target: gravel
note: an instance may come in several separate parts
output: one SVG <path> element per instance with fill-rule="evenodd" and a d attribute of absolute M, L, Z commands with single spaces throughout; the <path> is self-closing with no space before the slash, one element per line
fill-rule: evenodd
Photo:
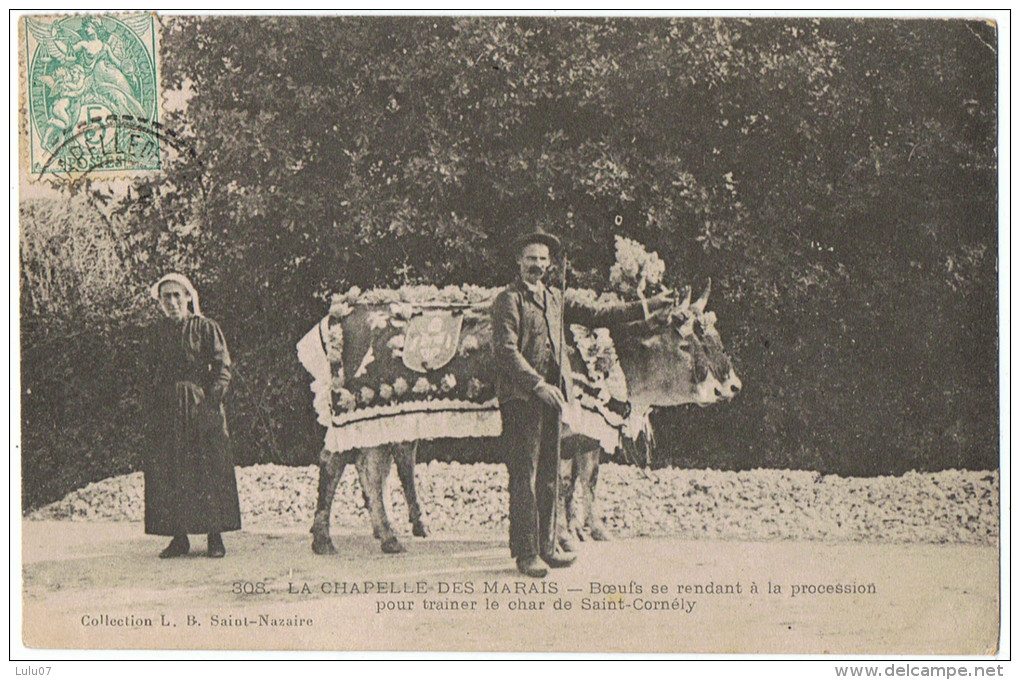
<path fill-rule="evenodd" d="M 611 463 L 602 465 L 598 490 L 599 505 L 607 525 L 619 537 L 641 536 L 751 540 L 773 539 L 986 544 L 997 545 L 999 538 L 999 471 L 947 471 L 864 478 L 847 478 L 804 471 L 761 469 L 741 472 L 675 469 L 646 470 Z M 503 465 L 431 462 L 417 464 L 418 498 L 432 534 L 507 531 L 507 474 Z M 270 464 L 236 468 L 243 523 L 247 526 L 310 526 L 316 500 L 317 466 L 291 467 Z M 138 472 L 96 482 L 26 516 L 31 520 L 112 521 L 143 521 L 143 474 Z M 354 467 L 349 465 L 339 484 L 333 507 L 332 527 L 336 531 L 370 531 Z M 395 474 L 389 476 L 390 519 L 399 533 L 409 534 L 406 506 Z"/>

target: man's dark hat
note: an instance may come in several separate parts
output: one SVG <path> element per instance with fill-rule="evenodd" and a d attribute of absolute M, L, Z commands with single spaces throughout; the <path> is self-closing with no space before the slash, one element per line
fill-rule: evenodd
<path fill-rule="evenodd" d="M 546 232 L 539 226 L 533 231 L 522 236 L 516 241 L 515 250 L 519 253 L 526 246 L 533 243 L 538 243 L 546 245 L 549 248 L 551 256 L 555 256 L 559 252 L 561 245 L 560 240 L 555 236 Z"/>

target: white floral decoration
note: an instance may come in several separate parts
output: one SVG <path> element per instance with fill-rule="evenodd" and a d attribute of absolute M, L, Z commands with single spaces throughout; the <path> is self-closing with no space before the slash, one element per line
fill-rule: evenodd
<path fill-rule="evenodd" d="M 359 395 L 359 402 L 363 405 L 367 405 L 371 403 L 374 399 L 376 395 L 374 390 L 367 386 L 363 386 L 360 390 Z"/>
<path fill-rule="evenodd" d="M 656 252 L 648 253 L 643 245 L 635 241 L 616 235 L 615 240 L 616 261 L 610 271 L 610 282 L 614 289 L 625 296 L 643 296 L 646 289 L 649 285 L 654 286 L 661 284 L 665 265 Z"/>
<path fill-rule="evenodd" d="M 416 394 L 427 394 L 433 390 L 433 387 L 425 377 L 419 377 L 412 389 L 412 392 Z"/>
<path fill-rule="evenodd" d="M 368 366 L 375 361 L 373 346 L 369 346 L 368 350 L 364 356 L 353 377 L 357 379 L 366 375 Z"/>

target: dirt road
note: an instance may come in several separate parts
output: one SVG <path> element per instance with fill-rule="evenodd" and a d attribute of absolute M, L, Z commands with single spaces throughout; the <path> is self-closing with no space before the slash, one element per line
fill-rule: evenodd
<path fill-rule="evenodd" d="M 501 535 L 445 536 L 410 542 L 408 554 L 382 555 L 375 540 L 361 534 L 333 536 L 341 554 L 330 558 L 312 555 L 309 534 L 293 528 L 252 528 L 225 536 L 229 554 L 222 561 L 204 558 L 204 537 L 193 539 L 191 556 L 169 561 L 154 557 L 166 541 L 144 535 L 140 523 L 23 522 L 23 641 L 27 647 L 503 651 L 987 654 L 997 647 L 999 560 L 996 547 L 963 545 L 708 541 L 636 539 L 584 544 L 579 563 L 540 582 L 517 576 Z"/>

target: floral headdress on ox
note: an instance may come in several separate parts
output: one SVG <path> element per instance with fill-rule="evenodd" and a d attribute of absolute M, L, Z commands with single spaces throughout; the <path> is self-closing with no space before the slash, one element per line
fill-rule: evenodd
<path fill-rule="evenodd" d="M 201 315 L 199 299 L 198 293 L 188 278 L 182 274 L 176 273 L 170 273 L 165 275 L 150 287 L 150 294 L 153 299 L 159 301 L 159 288 L 165 283 L 170 282 L 174 282 L 182 286 L 189 293 L 191 300 L 194 315 Z"/>

